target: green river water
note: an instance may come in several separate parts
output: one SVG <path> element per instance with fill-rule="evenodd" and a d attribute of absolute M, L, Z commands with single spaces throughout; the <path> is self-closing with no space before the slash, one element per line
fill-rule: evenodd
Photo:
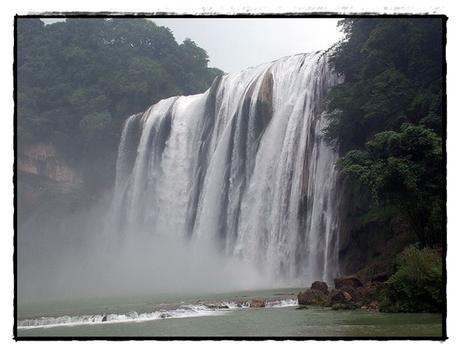
<path fill-rule="evenodd" d="M 347 337 L 415 337 L 438 338 L 442 336 L 442 316 L 438 314 L 427 314 L 379 313 L 362 310 L 346 311 L 335 311 L 328 308 L 309 307 L 305 309 L 296 305 L 295 299 L 299 289 L 278 289 L 272 290 L 193 296 L 183 296 L 163 295 L 123 298 L 103 298 L 77 301 L 18 304 L 18 337 L 190 337 Z M 248 301 L 253 298 L 262 298 L 272 303 L 272 307 L 258 308 L 236 307 L 235 303 Z M 201 304 L 229 303 L 230 309 L 209 309 Z M 105 316 L 105 321 L 100 319 Z"/>

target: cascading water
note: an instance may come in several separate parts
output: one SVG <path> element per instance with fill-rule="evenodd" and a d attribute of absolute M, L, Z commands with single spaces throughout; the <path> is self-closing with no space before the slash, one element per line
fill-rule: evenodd
<path fill-rule="evenodd" d="M 280 283 L 295 284 L 317 279 L 330 280 L 337 272 L 337 223 L 335 194 L 336 174 L 334 167 L 337 155 L 326 144 L 321 135 L 324 120 L 321 111 L 322 98 L 337 79 L 327 65 L 327 55 L 323 52 L 288 57 L 234 74 L 230 74 L 216 79 L 210 89 L 202 94 L 165 99 L 150 107 L 145 113 L 132 116 L 126 121 L 119 146 L 116 182 L 111 211 L 112 232 L 131 237 L 142 234 L 154 237 L 175 237 L 189 243 L 212 244 L 215 250 L 227 255 L 248 260 Z"/>

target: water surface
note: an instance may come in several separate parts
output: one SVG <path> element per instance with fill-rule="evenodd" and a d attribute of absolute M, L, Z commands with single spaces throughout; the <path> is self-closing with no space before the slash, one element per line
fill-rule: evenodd
<path fill-rule="evenodd" d="M 157 337 L 415 337 L 442 337 L 442 318 L 440 314 L 432 314 L 376 313 L 363 310 L 345 311 L 335 311 L 328 308 L 309 307 L 305 309 L 296 305 L 295 299 L 298 289 L 280 289 L 274 290 L 244 292 L 183 297 L 170 295 L 142 297 L 118 298 L 18 305 L 18 337 L 25 337 Z M 255 298 L 264 298 L 270 307 L 260 308 L 249 308 L 244 303 Z M 203 304 L 225 304 L 230 308 L 209 308 Z M 41 325 L 37 327 L 22 327 L 26 324 Z M 100 321 L 105 314 L 107 321 Z M 36 319 L 32 323 L 26 319 Z M 54 318 L 54 321 L 45 319 Z M 81 321 L 86 318 L 86 322 Z"/>

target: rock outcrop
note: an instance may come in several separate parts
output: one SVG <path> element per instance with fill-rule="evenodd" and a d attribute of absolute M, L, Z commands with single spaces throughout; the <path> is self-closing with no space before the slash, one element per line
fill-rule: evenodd
<path fill-rule="evenodd" d="M 47 204 L 54 200 L 63 200 L 61 201 L 73 200 L 68 196 L 72 193 L 78 193 L 82 186 L 82 179 L 74 169 L 69 166 L 69 165 L 52 144 L 46 143 L 37 143 L 32 145 L 24 146 L 18 151 L 17 164 L 18 212 L 19 216 L 19 222 L 23 222 L 32 214 L 41 208 L 45 210 Z M 60 204 L 57 209 L 63 208 Z"/>
<path fill-rule="evenodd" d="M 327 283 L 320 281 L 316 281 L 312 283 L 311 288 L 312 290 L 316 290 L 321 292 L 327 295 L 328 293 L 328 287 Z"/>
<path fill-rule="evenodd" d="M 327 294 L 317 290 L 307 289 L 303 292 L 298 293 L 298 301 L 299 305 L 322 305 L 326 302 L 327 298 Z"/>
<path fill-rule="evenodd" d="M 309 289 L 304 290 L 306 291 L 298 293 L 298 299 L 299 305 L 323 305 L 326 303 L 328 294 L 329 294 L 328 289 L 328 285 L 324 282 L 318 281 L 314 281 Z"/>
<path fill-rule="evenodd" d="M 366 282 L 364 285 L 357 276 L 347 276 L 334 279 L 335 288 L 329 291 L 327 283 L 318 281 L 313 282 L 310 288 L 298 294 L 298 301 L 299 305 L 305 306 L 309 305 L 329 307 L 333 310 L 350 310 L 359 308 L 370 311 L 379 311 L 379 306 L 375 298 L 376 289 L 383 284 L 379 282 Z"/>
<path fill-rule="evenodd" d="M 349 293 L 342 290 L 333 289 L 330 294 L 328 298 L 328 302 L 333 305 L 333 304 L 342 303 L 342 304 L 350 302 L 353 298 L 352 297 Z"/>
<path fill-rule="evenodd" d="M 61 158 L 53 145 L 48 143 L 37 143 L 23 148 L 18 155 L 17 166 L 19 172 L 31 174 L 39 177 L 46 178 L 52 181 L 60 183 L 69 183 L 73 184 L 81 181 L 80 178 L 72 168 Z"/>

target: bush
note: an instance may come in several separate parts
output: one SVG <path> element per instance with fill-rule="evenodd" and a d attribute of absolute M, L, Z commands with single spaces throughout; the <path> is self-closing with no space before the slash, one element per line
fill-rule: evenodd
<path fill-rule="evenodd" d="M 436 250 L 429 248 L 417 249 L 415 246 L 411 245 L 402 252 L 397 258 L 395 262 L 395 272 L 387 281 L 381 293 L 381 310 L 389 312 L 440 312 L 442 309 L 442 287 L 443 283 L 442 276 L 442 263 L 441 258 Z"/>

